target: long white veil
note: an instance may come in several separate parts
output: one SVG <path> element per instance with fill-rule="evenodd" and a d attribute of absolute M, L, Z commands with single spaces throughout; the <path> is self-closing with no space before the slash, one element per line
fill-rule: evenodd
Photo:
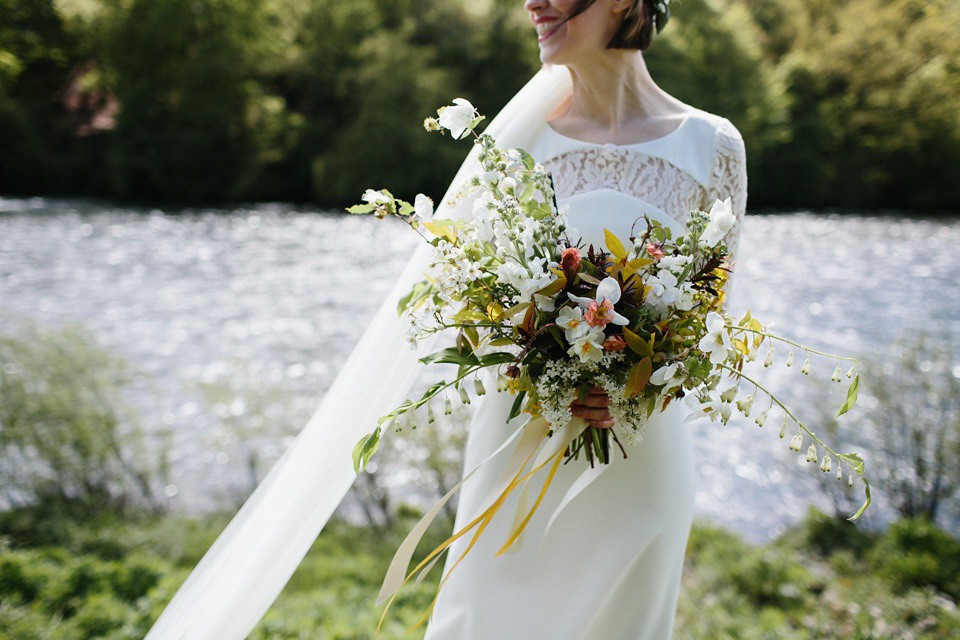
<path fill-rule="evenodd" d="M 352 450 L 357 441 L 375 427 L 377 419 L 400 403 L 416 373 L 418 353 L 409 348 L 397 310 L 397 300 L 422 278 L 430 254 L 425 244 L 416 251 L 327 392 L 314 415 L 197 565 L 147 635 L 147 640 L 192 639 L 241 640 L 251 632 L 278 595 L 356 478 L 352 464 Z M 511 100 L 486 128 L 504 148 L 529 146 L 545 124 L 547 115 L 570 92 L 570 75 L 564 66 L 551 66 L 539 71 Z M 456 205 L 453 198 L 479 166 L 472 151 L 464 162 L 438 208 L 437 218 L 456 217 L 470 211 L 469 203 Z"/>

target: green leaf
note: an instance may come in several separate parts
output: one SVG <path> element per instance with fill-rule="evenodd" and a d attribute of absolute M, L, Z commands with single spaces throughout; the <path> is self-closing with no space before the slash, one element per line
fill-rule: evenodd
<path fill-rule="evenodd" d="M 632 331 L 625 327 L 624 326 L 623 331 L 624 339 L 628 347 L 636 353 L 642 356 L 652 356 L 653 354 L 649 344 L 638 335 Z"/>
<path fill-rule="evenodd" d="M 522 159 L 522 161 L 527 170 L 532 171 L 534 169 L 536 162 L 535 160 L 529 153 L 522 149 L 517 149 Z"/>
<path fill-rule="evenodd" d="M 480 359 L 480 365 L 484 367 L 502 364 L 508 364 L 514 362 L 515 356 L 508 352 L 495 352 L 484 355 Z"/>
<path fill-rule="evenodd" d="M 353 461 L 355 473 L 359 474 L 366 466 L 372 456 L 377 450 L 379 445 L 381 429 L 379 425 L 374 431 L 363 438 L 356 444 L 353 450 Z"/>
<path fill-rule="evenodd" d="M 856 453 L 847 453 L 838 455 L 838 457 L 847 462 L 854 470 L 857 474 L 862 476 L 865 471 L 865 466 L 864 461 L 861 455 Z"/>
<path fill-rule="evenodd" d="M 427 295 L 432 289 L 432 285 L 426 281 L 422 281 L 415 284 L 412 288 L 410 292 L 400 298 L 398 302 L 398 315 L 403 313 L 411 304 L 414 304 Z"/>
<path fill-rule="evenodd" d="M 860 384 L 859 373 L 853 379 L 847 393 L 846 399 L 839 411 L 837 417 L 844 414 L 853 408 L 857 401 Z"/>
<path fill-rule="evenodd" d="M 476 365 L 480 364 L 479 359 L 471 353 L 461 353 L 455 348 L 447 348 L 424 357 L 420 359 L 421 363 L 428 364 L 443 363 L 461 365 L 465 364 Z"/>
<path fill-rule="evenodd" d="M 527 391 L 523 390 L 518 393 L 511 408 L 510 412 L 507 419 L 508 422 L 515 417 L 519 415 L 522 409 L 522 404 Z"/>
<path fill-rule="evenodd" d="M 358 204 L 347 208 L 346 211 L 352 214 L 364 214 L 371 213 L 374 209 L 374 205 L 370 204 Z"/>
<path fill-rule="evenodd" d="M 865 501 L 858 510 L 852 517 L 848 518 L 849 521 L 853 521 L 857 520 L 871 503 L 871 497 L 870 486 L 866 479 L 862 475 L 861 477 L 865 486 Z"/>

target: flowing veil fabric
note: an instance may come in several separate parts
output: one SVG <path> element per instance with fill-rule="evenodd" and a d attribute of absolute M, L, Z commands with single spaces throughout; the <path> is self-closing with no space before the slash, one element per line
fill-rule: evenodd
<path fill-rule="evenodd" d="M 352 465 L 352 450 L 357 441 L 375 427 L 377 418 L 401 402 L 415 376 L 420 354 L 409 348 L 397 310 L 397 300 L 422 278 L 431 253 L 425 244 L 416 251 L 329 389 L 311 419 L 193 570 L 147 635 L 147 640 L 240 640 L 250 633 L 279 594 L 356 478 Z M 527 146 L 543 128 L 549 113 L 570 91 L 570 75 L 565 67 L 557 66 L 543 68 L 516 94 L 486 129 L 503 148 Z M 473 151 L 464 162 L 438 208 L 437 218 L 466 216 L 471 210 L 469 202 L 457 202 L 455 197 L 479 166 Z"/>

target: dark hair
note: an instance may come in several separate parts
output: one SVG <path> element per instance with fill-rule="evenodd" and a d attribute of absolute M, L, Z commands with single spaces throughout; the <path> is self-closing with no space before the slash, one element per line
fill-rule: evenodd
<path fill-rule="evenodd" d="M 631 7 L 627 9 L 615 34 L 607 44 L 607 48 L 614 49 L 637 49 L 643 51 L 649 48 L 653 38 L 655 26 L 653 0 L 634 0 Z M 564 18 L 564 22 L 568 21 L 585 11 L 594 4 L 595 0 L 578 0 L 572 12 Z"/>

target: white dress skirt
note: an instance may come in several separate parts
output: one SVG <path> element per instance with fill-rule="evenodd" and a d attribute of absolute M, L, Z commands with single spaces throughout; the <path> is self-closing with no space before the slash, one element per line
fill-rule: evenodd
<path fill-rule="evenodd" d="M 559 466 L 548 492 L 512 551 L 495 556 L 507 539 L 519 497 L 515 490 L 472 548 L 443 584 L 426 631 L 425 640 L 665 640 L 671 637 L 694 499 L 692 447 L 684 402 L 676 402 L 648 422 L 640 443 L 626 446 L 627 459 L 612 445 L 613 464 L 564 507 L 544 539 L 546 524 L 567 490 L 588 464 L 584 456 Z M 604 227 L 623 238 L 629 237 L 634 220 L 646 214 L 680 230 L 691 209 L 708 209 L 715 198 L 732 197 L 735 212 L 742 218 L 746 185 L 742 140 L 729 121 L 696 109 L 674 131 L 658 139 L 634 145 L 598 145 L 568 138 L 546 126 L 528 151 L 552 173 L 560 205 L 570 205 L 570 222 L 586 243 L 602 247 Z M 477 405 L 466 445 L 464 467 L 469 471 L 487 458 L 528 417 L 523 414 L 509 423 L 505 422 L 514 398 L 508 393 L 489 392 Z M 510 457 L 510 445 L 465 482 L 460 492 L 455 532 L 472 519 Z M 472 539 L 472 532 L 456 541 L 449 549 L 444 570 L 446 576 Z M 532 505 L 549 469 L 549 464 L 529 480 Z"/>

